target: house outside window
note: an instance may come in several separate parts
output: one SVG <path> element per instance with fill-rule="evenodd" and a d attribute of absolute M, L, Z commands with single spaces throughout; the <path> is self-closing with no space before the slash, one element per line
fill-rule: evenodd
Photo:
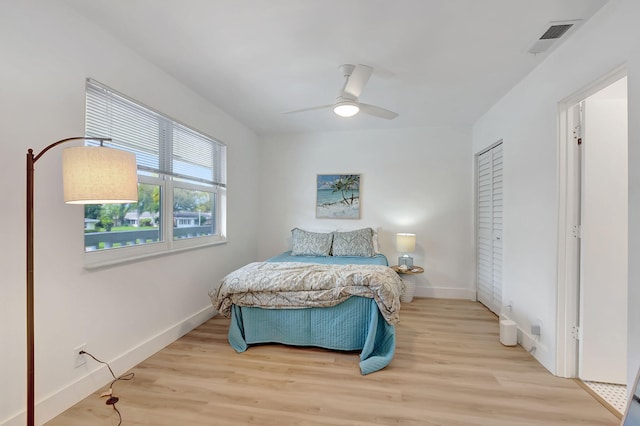
<path fill-rule="evenodd" d="M 225 242 L 224 208 L 226 197 L 226 145 L 139 103 L 89 78 L 86 88 L 86 136 L 112 138 L 106 145 L 135 153 L 138 169 L 138 203 L 85 206 L 84 230 L 85 266 L 95 266 L 210 244 Z M 86 141 L 87 145 L 95 145 L 96 141 Z"/>

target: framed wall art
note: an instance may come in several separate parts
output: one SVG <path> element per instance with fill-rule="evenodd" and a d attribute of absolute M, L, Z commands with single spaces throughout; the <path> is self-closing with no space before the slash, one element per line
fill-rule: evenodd
<path fill-rule="evenodd" d="M 360 174 L 319 174 L 317 177 L 316 218 L 322 218 L 345 219 L 359 219 L 361 202 L 360 197 Z"/>

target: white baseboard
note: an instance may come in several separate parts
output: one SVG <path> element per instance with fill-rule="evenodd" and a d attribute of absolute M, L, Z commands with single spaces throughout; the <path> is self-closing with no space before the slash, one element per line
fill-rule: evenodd
<path fill-rule="evenodd" d="M 525 332 L 518 326 L 518 343 L 526 350 L 542 365 L 549 370 L 550 373 L 555 375 L 555 373 L 549 369 L 548 365 L 545 365 L 545 361 L 550 359 L 549 354 L 549 350 L 546 345 L 542 344 L 542 342 L 538 340 L 533 336 Z"/>
<path fill-rule="evenodd" d="M 114 359 L 108 361 L 116 375 L 121 375 L 149 357 L 214 316 L 217 312 L 211 307 L 207 307 L 153 336 Z M 112 378 L 106 366 L 98 365 L 84 376 L 55 392 L 36 402 L 36 424 L 42 424 L 50 420 L 110 382 Z M 0 422 L 0 426 L 23 426 L 26 422 L 26 412 L 23 411 Z M 100 404 L 101 400 L 95 403 Z"/>
<path fill-rule="evenodd" d="M 518 324 L 517 331 L 517 343 L 528 352 L 544 367 L 552 374 L 558 375 L 548 367 L 544 362 L 550 359 L 549 348 L 538 339 L 529 333 L 525 332 Z M 517 323 L 515 320 L 506 314 L 501 314 L 499 317 L 500 320 L 511 320 Z"/>
<path fill-rule="evenodd" d="M 415 288 L 414 297 L 436 298 L 447 299 L 456 299 L 475 300 L 475 290 L 466 289 L 462 288 L 443 288 L 425 287 L 417 285 Z"/>

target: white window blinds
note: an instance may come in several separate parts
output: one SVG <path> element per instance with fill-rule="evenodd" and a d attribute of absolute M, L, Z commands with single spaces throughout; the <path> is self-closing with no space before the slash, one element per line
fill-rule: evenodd
<path fill-rule="evenodd" d="M 110 137 L 114 147 L 135 153 L 139 170 L 197 182 L 203 184 L 222 187 L 226 186 L 226 146 L 219 142 L 179 123 L 165 115 L 150 109 L 93 80 L 88 79 L 86 93 L 86 136 Z"/>

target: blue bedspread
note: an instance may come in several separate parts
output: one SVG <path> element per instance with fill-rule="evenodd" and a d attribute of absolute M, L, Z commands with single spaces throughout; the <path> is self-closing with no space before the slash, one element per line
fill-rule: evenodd
<path fill-rule="evenodd" d="M 245 352 L 249 345 L 261 343 L 278 343 L 296 346 L 312 346 L 345 351 L 360 351 L 360 371 L 364 375 L 377 371 L 387 366 L 392 360 L 395 350 L 395 327 L 386 322 L 373 299 L 354 296 L 335 306 L 320 308 L 315 307 L 300 309 L 267 309 L 233 305 L 228 338 L 230 345 L 238 352 Z M 272 262 L 293 261 L 314 263 L 369 264 L 388 265 L 386 257 L 380 254 L 373 257 L 331 257 L 291 256 L 289 251 L 267 261 Z"/>

